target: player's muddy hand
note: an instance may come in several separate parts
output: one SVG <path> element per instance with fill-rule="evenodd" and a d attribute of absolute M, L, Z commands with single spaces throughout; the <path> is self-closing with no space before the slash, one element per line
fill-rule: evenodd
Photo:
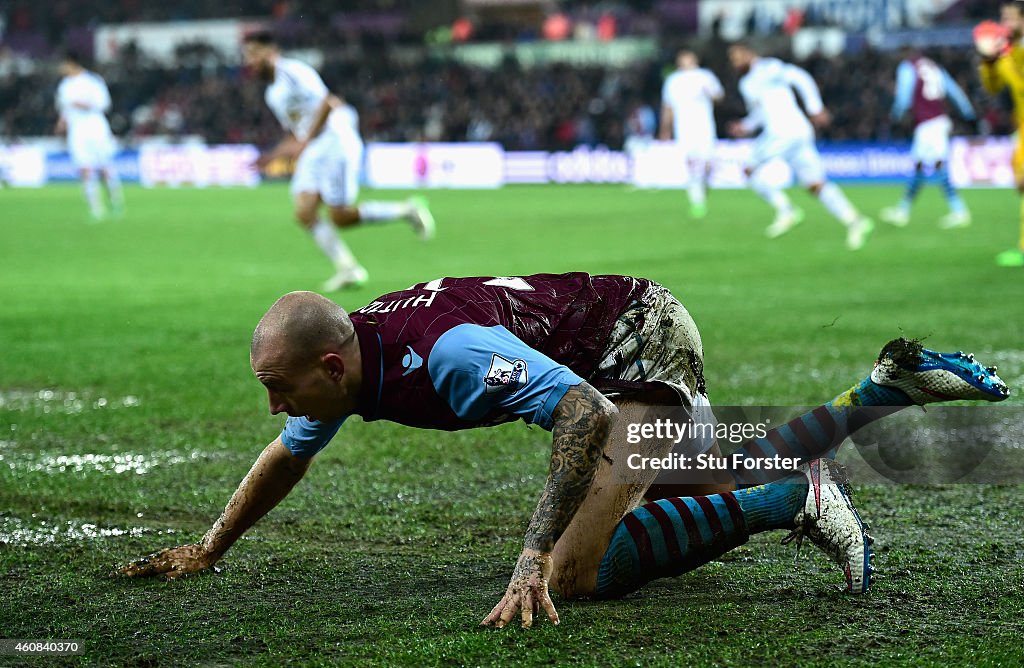
<path fill-rule="evenodd" d="M 552 570 L 552 555 L 534 550 L 524 549 L 518 560 L 509 585 L 503 598 L 480 624 L 487 626 L 493 625 L 497 628 L 502 628 L 516 616 L 517 612 L 521 612 L 522 628 L 532 627 L 534 617 L 542 608 L 554 624 L 559 624 L 559 616 L 548 593 L 548 583 Z"/>
<path fill-rule="evenodd" d="M 211 552 L 200 544 L 192 544 L 162 550 L 124 566 L 116 571 L 120 574 L 130 577 L 142 577 L 163 576 L 168 580 L 203 571 L 212 567 L 220 555 Z"/>

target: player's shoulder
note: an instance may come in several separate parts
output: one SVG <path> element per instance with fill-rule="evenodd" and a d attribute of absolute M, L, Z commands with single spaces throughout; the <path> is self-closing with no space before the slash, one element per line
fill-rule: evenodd
<path fill-rule="evenodd" d="M 749 76 L 756 77 L 773 77 L 782 74 L 789 65 L 789 64 L 778 58 L 769 56 L 764 56 L 758 58 L 748 73 Z"/>
<path fill-rule="evenodd" d="M 288 75 L 302 77 L 311 75 L 315 76 L 319 76 L 314 68 L 310 64 L 298 59 L 280 56 L 276 63 L 276 68 Z"/>

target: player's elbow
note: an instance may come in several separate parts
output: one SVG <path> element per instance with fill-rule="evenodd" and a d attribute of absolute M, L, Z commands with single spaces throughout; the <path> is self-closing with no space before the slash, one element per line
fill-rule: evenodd
<path fill-rule="evenodd" d="M 305 475 L 311 464 L 315 453 L 307 455 L 294 453 L 291 448 L 283 443 L 281 439 L 277 439 L 268 446 L 268 454 L 271 458 L 272 468 L 281 474 L 294 479 L 299 479 Z"/>
<path fill-rule="evenodd" d="M 556 407 L 553 416 L 553 432 L 571 431 L 575 432 L 586 431 L 593 434 L 608 434 L 618 412 L 616 405 L 587 383 L 582 383 L 569 390 Z"/>
<path fill-rule="evenodd" d="M 598 394 L 599 400 L 595 401 L 593 407 L 593 419 L 596 427 L 609 433 L 619 413 L 618 407 L 611 401 L 602 395 Z"/>

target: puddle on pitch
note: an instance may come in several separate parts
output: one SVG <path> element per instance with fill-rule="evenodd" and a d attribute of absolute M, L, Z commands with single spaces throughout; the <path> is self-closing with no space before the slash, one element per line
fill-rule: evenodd
<path fill-rule="evenodd" d="M 144 527 L 130 527 L 124 528 L 69 521 L 63 523 L 41 520 L 28 522 L 16 517 L 0 517 L 0 545 L 23 547 L 47 545 L 61 545 L 96 540 L 126 537 L 135 538 L 147 535 L 170 535 L 176 532 L 172 529 L 161 530 Z"/>
<path fill-rule="evenodd" d="M 139 453 L 96 454 L 92 453 L 55 455 L 42 453 L 5 453 L 0 449 L 0 467 L 5 463 L 13 471 L 19 472 L 56 474 L 65 473 L 89 473 L 143 475 L 155 468 L 176 465 L 194 461 L 211 459 L 214 455 L 196 450 L 185 452 L 173 450 Z"/>
<path fill-rule="evenodd" d="M 112 398 L 101 396 L 95 396 L 89 393 L 49 389 L 35 390 L 12 390 L 0 390 L 0 410 L 49 414 L 77 414 L 87 411 L 132 408 L 140 405 L 140 399 L 134 395 Z"/>

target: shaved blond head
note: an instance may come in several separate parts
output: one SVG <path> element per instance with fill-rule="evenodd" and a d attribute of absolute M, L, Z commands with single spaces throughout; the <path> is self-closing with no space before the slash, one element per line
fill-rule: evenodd
<path fill-rule="evenodd" d="M 326 352 L 339 352 L 350 341 L 354 339 L 354 328 L 345 310 L 330 300 L 316 293 L 302 291 L 288 293 L 276 301 L 260 320 L 253 334 L 250 352 L 251 360 L 254 364 L 271 356 L 280 362 L 289 365 L 301 366 L 313 362 Z"/>

